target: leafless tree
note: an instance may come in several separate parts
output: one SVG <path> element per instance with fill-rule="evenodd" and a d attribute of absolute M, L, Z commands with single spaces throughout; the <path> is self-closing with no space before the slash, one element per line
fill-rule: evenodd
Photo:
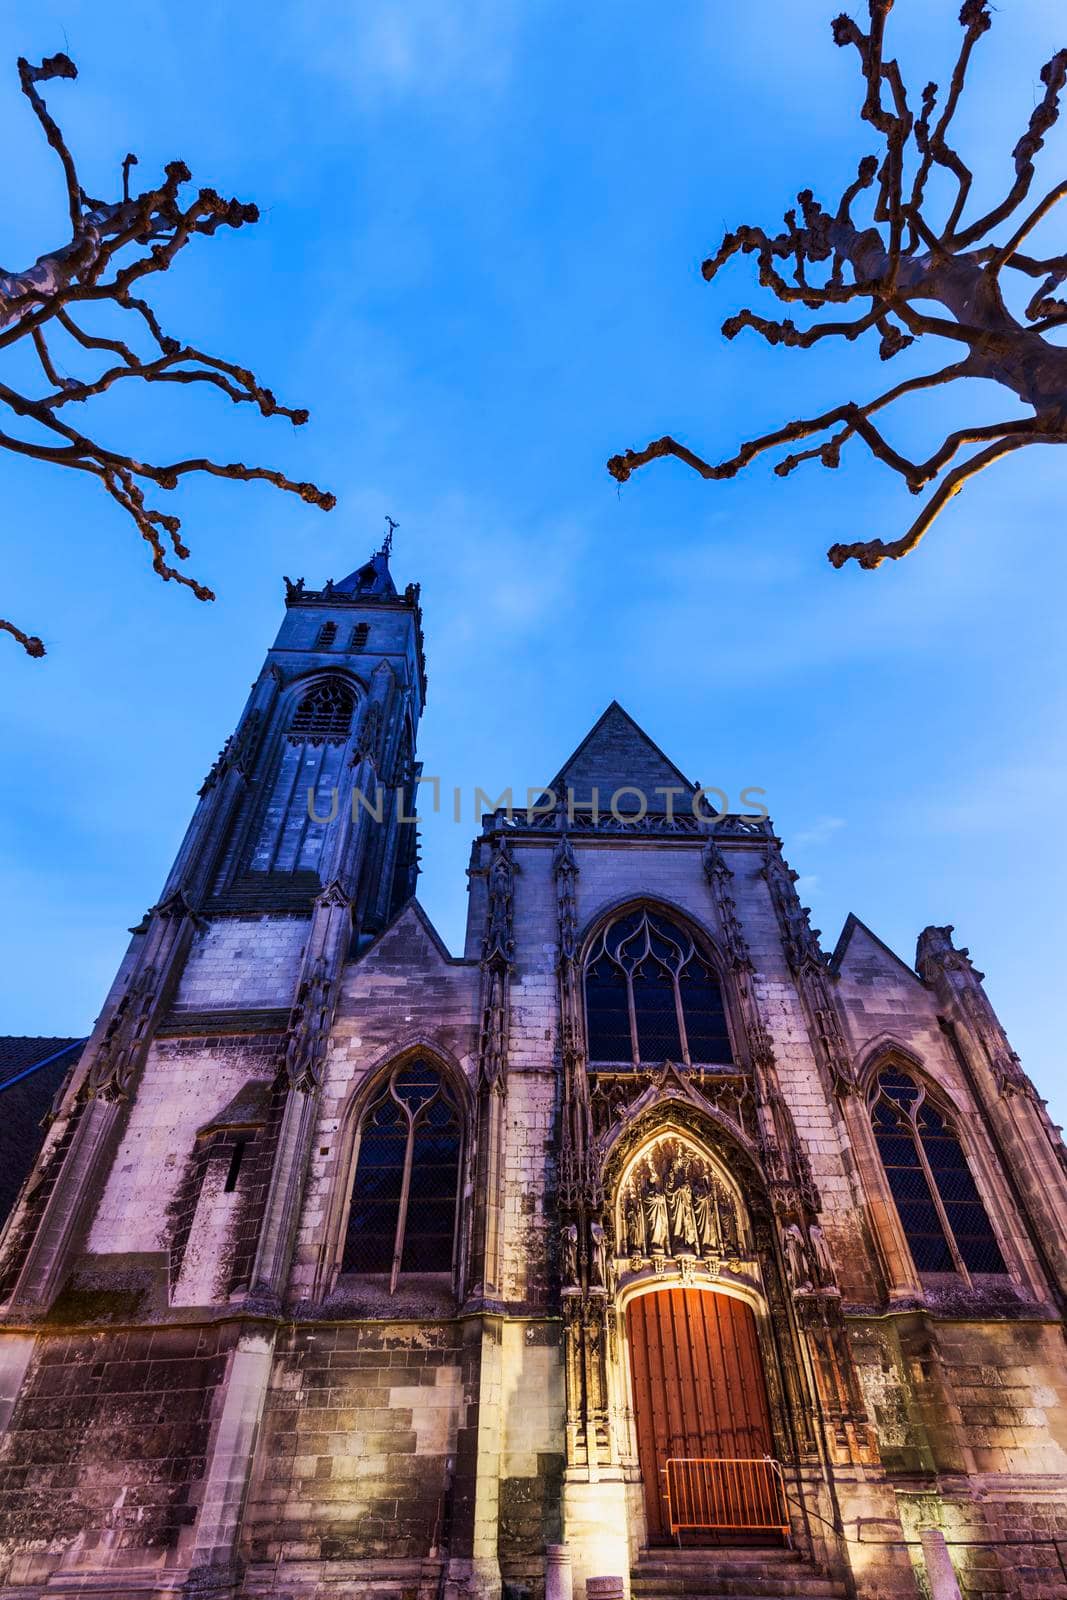
<path fill-rule="evenodd" d="M 1060 50 L 1041 70 L 1043 92 L 1013 153 L 1014 176 L 1003 197 L 980 217 L 965 219 L 973 175 L 948 139 L 973 49 L 991 24 L 987 0 L 966 0 L 959 15 L 963 39 L 943 103 L 934 82 L 924 88 L 917 114 L 910 106 L 898 63 L 884 55 L 884 31 L 893 0 L 869 0 L 869 33 L 844 14 L 831 24 L 835 44 L 856 47 L 866 88 L 861 117 L 881 135 L 882 153 L 865 157 L 833 213 L 827 211 L 804 189 L 777 236 L 748 225 L 728 234 L 701 270 L 709 283 L 736 253 L 756 255 L 760 282 L 783 303 L 811 311 L 855 305 L 858 316 L 814 321 L 804 328 L 743 310 L 722 325 L 728 339 L 747 326 L 773 344 L 807 348 L 830 336 L 852 341 L 870 330 L 880 335 L 879 354 L 886 361 L 926 334 L 963 346 L 958 361 L 901 382 L 863 404 L 847 402 L 747 441 L 732 458 L 714 466 L 669 436 L 612 458 L 608 469 L 620 483 L 653 458 L 674 455 L 708 480 L 731 478 L 763 452 L 811 438 L 812 446 L 780 458 L 774 469 L 783 478 L 806 459 L 836 468 L 845 445 L 858 435 L 877 458 L 898 472 L 914 495 L 939 482 L 902 538 L 835 544 L 827 553 L 835 568 L 854 558 L 866 569 L 911 552 L 946 504 L 968 480 L 1004 456 L 1030 445 L 1067 443 L 1067 350 L 1048 336 L 1067 325 L 1067 301 L 1054 294 L 1067 277 L 1067 253 L 1040 258 L 1022 253 L 1025 240 L 1067 194 L 1067 182 L 1057 182 L 1035 205 L 1029 198 L 1038 154 L 1057 117 L 1067 74 L 1067 50 Z M 1011 391 L 1033 415 L 951 431 L 926 460 L 911 461 L 892 446 L 871 418 L 904 396 L 968 378 L 987 379 Z M 934 220 L 926 193 L 935 166 L 946 170 L 947 216 Z M 1018 315 L 1009 307 L 1010 287 L 1031 279 L 1028 302 Z M 873 216 L 866 224 L 854 218 L 858 199 L 873 192 Z"/>
<path fill-rule="evenodd" d="M 189 240 L 257 221 L 258 209 L 205 188 L 182 199 L 179 192 L 192 176 L 180 160 L 167 165 L 162 183 L 131 197 L 129 179 L 137 157 L 128 154 L 122 164 L 122 199 L 108 202 L 90 198 L 80 184 L 74 159 L 38 87 L 49 80 L 76 78 L 76 67 L 66 55 L 56 54 L 35 67 L 21 57 L 17 63 L 21 87 L 61 165 L 65 181 L 71 231 L 70 241 L 42 255 L 26 272 L 0 273 L 0 350 L 30 345 L 46 382 L 46 393 L 33 397 L 0 381 L 0 400 L 14 423 L 14 431 L 0 431 L 0 446 L 23 456 L 92 474 L 133 521 L 152 552 L 152 565 L 159 576 L 190 588 L 199 600 L 213 600 L 212 591 L 170 563 L 188 559 L 179 519 L 147 503 L 146 489 L 173 490 L 188 473 L 204 473 L 237 480 L 262 479 L 328 511 L 336 499 L 312 484 L 293 481 L 277 470 L 198 457 L 157 465 L 103 446 L 70 424 L 68 410 L 130 379 L 146 383 L 211 384 L 236 404 L 253 402 L 264 416 L 282 415 L 298 426 L 307 421 L 308 411 L 286 408 L 247 369 L 204 352 L 165 334 L 150 306 L 133 292 L 143 279 L 167 269 Z M 151 350 L 148 355 L 85 322 L 103 302 L 129 315 Z M 96 371 L 83 379 L 62 375 L 59 342 L 96 356 Z M 0 626 L 36 658 L 46 653 L 41 639 L 0 618 Z"/>

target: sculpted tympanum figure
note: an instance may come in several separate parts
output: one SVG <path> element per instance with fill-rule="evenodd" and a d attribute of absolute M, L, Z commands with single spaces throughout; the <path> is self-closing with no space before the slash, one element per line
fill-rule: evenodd
<path fill-rule="evenodd" d="M 632 1256 L 644 1256 L 647 1252 L 647 1244 L 644 1211 L 638 1196 L 631 1187 L 627 1193 L 624 1203 L 624 1222 L 626 1253 Z"/>
<path fill-rule="evenodd" d="M 649 1180 L 644 1199 L 644 1206 L 647 1223 L 647 1235 L 650 1251 L 654 1254 L 670 1254 L 670 1236 L 667 1197 L 655 1173 L 650 1171 Z"/>
<path fill-rule="evenodd" d="M 704 1255 L 716 1252 L 719 1242 L 715 1203 L 710 1182 L 706 1174 L 701 1173 L 695 1180 L 693 1186 L 693 1210 L 699 1248 Z"/>
<path fill-rule="evenodd" d="M 686 1164 L 680 1158 L 671 1165 L 667 1181 L 667 1195 L 671 1228 L 675 1250 L 696 1249 L 698 1244 L 692 1189 L 688 1178 Z"/>

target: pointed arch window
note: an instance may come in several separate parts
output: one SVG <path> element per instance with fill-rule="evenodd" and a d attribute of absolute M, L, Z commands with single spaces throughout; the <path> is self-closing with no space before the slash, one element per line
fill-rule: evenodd
<path fill-rule="evenodd" d="M 871 1090 L 871 1118 L 878 1150 L 916 1269 L 921 1273 L 1004 1274 L 1007 1270 L 984 1205 L 967 1164 L 960 1140 L 940 1110 L 927 1099 L 924 1086 L 896 1066 L 881 1070 Z"/>
<path fill-rule="evenodd" d="M 388 1274 L 392 1293 L 401 1274 L 452 1272 L 457 1222 L 462 1123 L 456 1099 L 441 1073 L 427 1062 L 416 1059 L 396 1066 L 366 1109 L 360 1123 L 355 1175 L 342 1259 L 342 1272 Z"/>
<path fill-rule="evenodd" d="M 586 961 L 585 988 L 589 1064 L 634 1067 L 671 1060 L 689 1065 L 732 1063 L 732 1050 L 720 986 L 713 970 L 686 931 L 656 911 L 642 908 L 614 919 L 598 935 Z"/>

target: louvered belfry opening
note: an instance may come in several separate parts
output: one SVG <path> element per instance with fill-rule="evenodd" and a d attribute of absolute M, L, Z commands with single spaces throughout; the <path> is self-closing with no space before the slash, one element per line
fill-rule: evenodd
<path fill-rule="evenodd" d="M 650 1544 L 672 1543 L 666 1495 L 668 1462 L 760 1462 L 773 1451 L 766 1387 L 754 1313 L 741 1299 L 711 1290 L 671 1288 L 638 1295 L 630 1301 L 626 1313 L 634 1413 Z M 764 1544 L 781 1540 L 764 1526 L 767 1519 L 757 1475 L 739 1470 L 730 1475 L 732 1486 L 724 1498 L 720 1526 L 686 1532 L 686 1543 Z"/>
<path fill-rule="evenodd" d="M 337 675 L 312 683 L 294 708 L 277 756 L 277 764 L 263 809 L 248 867 L 254 872 L 281 873 L 318 873 L 334 810 L 344 787 L 346 767 L 345 747 L 351 733 L 357 703 L 353 688 Z"/>
<path fill-rule="evenodd" d="M 346 739 L 350 730 L 355 701 L 351 690 L 342 682 L 332 678 L 317 684 L 305 694 L 294 712 L 289 731 L 291 738 Z"/>

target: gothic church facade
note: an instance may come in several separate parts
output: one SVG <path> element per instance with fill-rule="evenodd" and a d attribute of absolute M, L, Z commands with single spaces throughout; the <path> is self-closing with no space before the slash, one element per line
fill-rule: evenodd
<path fill-rule="evenodd" d="M 614 1593 L 913 1597 L 955 1580 L 967 1598 L 1067 1596 L 1067 1172 L 1062 1143 L 950 927 L 924 929 L 913 970 L 851 916 L 832 955 L 823 953 L 767 818 L 718 814 L 618 705 L 609 707 L 536 806 L 487 814 L 471 851 L 466 950 L 450 955 L 416 899 L 416 734 L 427 687 L 418 588 L 396 591 L 384 549 L 339 585 L 287 584 L 286 615 L 236 731 L 213 766 L 162 896 L 139 924 L 89 1042 L 55 1103 L 45 1143 L 0 1242 L 0 1597 L 220 1595 L 442 1600 L 565 1593 L 568 1559 L 576 1600 Z"/>

